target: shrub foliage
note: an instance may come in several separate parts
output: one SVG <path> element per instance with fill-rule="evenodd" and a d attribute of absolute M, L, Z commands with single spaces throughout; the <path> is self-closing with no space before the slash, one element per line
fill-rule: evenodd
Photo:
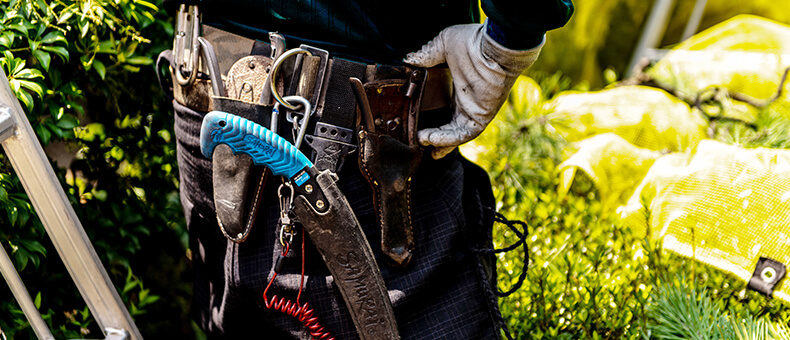
<path fill-rule="evenodd" d="M 51 157 L 68 160 L 53 165 L 71 203 L 122 297 L 144 334 L 170 318 L 175 330 L 157 331 L 159 335 L 188 330 L 189 322 L 171 315 L 185 315 L 187 290 L 182 274 L 185 270 L 183 220 L 177 194 L 177 171 L 172 130 L 173 119 L 167 102 L 157 84 L 153 64 L 156 53 L 165 49 L 172 34 L 172 23 L 156 4 L 140 0 L 84 1 L 0 0 L 0 64 L 38 137 Z M 68 276 L 7 158 L 0 153 L 0 243 L 10 255 L 56 338 L 102 337 L 100 332 Z M 26 321 L 9 291 L 0 289 L 0 330 L 10 338 L 34 337 Z"/>
<path fill-rule="evenodd" d="M 783 326 L 790 325 L 790 305 L 747 289 L 746 283 L 734 276 L 685 257 L 663 250 L 660 241 L 638 237 L 618 220 L 617 215 L 602 208 L 598 192 L 590 179 L 583 176 L 577 178 L 568 194 L 560 195 L 558 166 L 572 146 L 563 140 L 548 122 L 542 103 L 560 91 L 568 89 L 571 82 L 560 74 L 546 75 L 535 73 L 532 88 L 516 89 L 495 121 L 475 143 L 486 147 L 475 158 L 491 175 L 500 211 L 512 219 L 524 220 L 529 227 L 528 250 L 530 257 L 525 285 L 513 294 L 500 300 L 500 307 L 511 332 L 518 339 L 743 339 L 780 339 L 789 335 Z M 768 108 L 762 112 L 757 124 L 731 122 L 726 128 L 719 126 L 716 139 L 727 142 L 741 141 L 751 146 L 785 147 L 782 136 L 787 135 L 787 119 Z M 516 281 L 523 264 L 523 253 L 515 251 L 500 255 L 498 265 L 500 290 L 505 290 Z M 495 228 L 494 240 L 499 247 L 517 242 L 518 236 L 503 226 Z"/>

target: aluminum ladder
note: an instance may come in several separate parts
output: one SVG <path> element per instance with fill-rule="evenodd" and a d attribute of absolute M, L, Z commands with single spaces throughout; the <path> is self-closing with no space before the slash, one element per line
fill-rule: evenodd
<path fill-rule="evenodd" d="M 10 87 L 6 74 L 0 68 L 0 141 L 53 244 L 94 318 L 104 333 L 106 340 L 142 340 L 141 335 L 99 259 L 97 254 L 67 198 L 26 116 Z M 53 339 L 52 334 L 38 311 L 5 250 L 0 245 L 0 272 L 7 282 L 36 335 L 40 339 Z"/>

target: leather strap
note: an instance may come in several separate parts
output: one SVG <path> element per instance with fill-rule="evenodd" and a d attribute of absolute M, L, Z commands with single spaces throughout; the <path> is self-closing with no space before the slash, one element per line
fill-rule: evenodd
<path fill-rule="evenodd" d="M 250 54 L 263 55 L 268 55 L 269 51 L 268 44 L 238 35 L 207 25 L 202 25 L 203 37 L 211 43 L 215 48 L 221 72 L 226 75 L 231 66 L 238 60 Z M 425 95 L 420 107 L 420 111 L 429 111 L 445 107 L 451 104 L 452 96 L 452 79 L 447 67 L 435 67 L 427 70 L 426 81 L 424 91 Z M 364 76 L 359 78 L 365 82 L 378 79 L 385 79 L 380 65 L 366 65 Z M 349 61 L 340 58 L 331 60 L 333 62 L 338 60 Z"/>
<path fill-rule="evenodd" d="M 400 340 L 397 324 L 387 289 L 370 246 L 361 227 L 346 198 L 336 185 L 338 177 L 329 171 L 323 171 L 317 177 L 318 186 L 322 189 L 330 207 L 327 212 L 321 213 L 316 212 L 303 196 L 296 196 L 294 210 L 319 251 L 332 275 L 337 286 L 346 303 L 361 340 Z"/>

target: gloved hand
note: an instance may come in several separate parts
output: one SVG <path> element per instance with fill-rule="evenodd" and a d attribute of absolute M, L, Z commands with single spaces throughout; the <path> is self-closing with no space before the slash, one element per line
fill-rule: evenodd
<path fill-rule="evenodd" d="M 432 67 L 445 62 L 448 64 L 454 85 L 454 114 L 451 122 L 437 128 L 430 128 L 418 131 L 418 140 L 421 145 L 435 147 L 432 153 L 434 159 L 442 158 L 456 147 L 477 137 L 493 119 L 508 96 L 511 88 L 520 74 L 535 62 L 544 43 L 529 50 L 514 50 L 506 48 L 495 41 L 486 33 L 486 24 L 467 24 L 448 27 L 418 51 L 407 55 L 403 62 L 419 67 Z"/>

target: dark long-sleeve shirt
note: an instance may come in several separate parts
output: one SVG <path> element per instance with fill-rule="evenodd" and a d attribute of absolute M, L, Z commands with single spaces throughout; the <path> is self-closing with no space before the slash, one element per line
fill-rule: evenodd
<path fill-rule="evenodd" d="M 406 54 L 417 50 L 445 28 L 451 25 L 480 22 L 480 14 L 477 0 L 412 0 L 390 1 L 358 0 L 203 0 L 198 2 L 203 14 L 203 22 L 216 26 L 225 30 L 259 40 L 268 41 L 268 32 L 276 31 L 285 36 L 288 48 L 296 47 L 303 43 L 326 49 L 337 56 L 364 61 L 384 63 L 399 63 Z M 573 11 L 571 0 L 482 0 L 481 6 L 489 19 L 488 32 L 495 40 L 512 49 L 527 49 L 538 45 L 546 31 L 562 27 L 569 19 Z M 166 3 L 171 4 L 178 0 L 171 0 Z"/>

